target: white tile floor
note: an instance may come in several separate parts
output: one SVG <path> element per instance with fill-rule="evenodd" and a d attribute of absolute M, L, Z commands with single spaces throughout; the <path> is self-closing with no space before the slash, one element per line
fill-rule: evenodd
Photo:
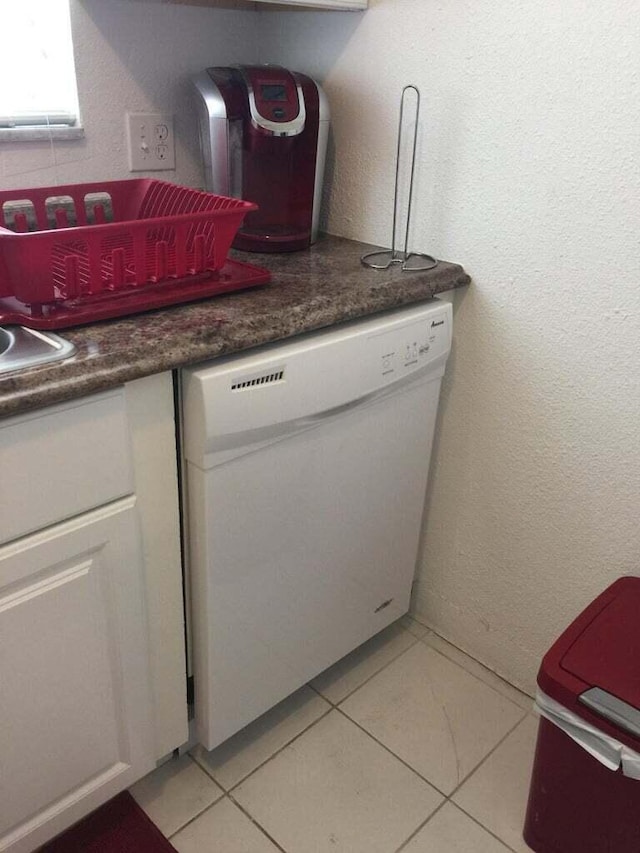
<path fill-rule="evenodd" d="M 200 748 L 167 763 L 134 786 L 132 794 L 180 853 L 440 853 L 527 853 L 521 837 L 537 723 L 531 712 L 532 700 L 417 623 L 405 618 L 354 652 L 210 754 Z"/>

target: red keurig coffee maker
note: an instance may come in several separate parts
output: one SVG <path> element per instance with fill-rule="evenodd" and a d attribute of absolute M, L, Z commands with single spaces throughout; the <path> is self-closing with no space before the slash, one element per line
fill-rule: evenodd
<path fill-rule="evenodd" d="M 276 66 L 212 67 L 196 76 L 200 133 L 205 172 L 206 189 L 216 194 L 249 200 L 258 204 L 259 210 L 247 215 L 233 243 L 236 248 L 253 252 L 287 252 L 306 248 L 315 241 L 317 235 L 329 122 L 329 111 L 326 99 L 320 87 L 306 75 Z"/>

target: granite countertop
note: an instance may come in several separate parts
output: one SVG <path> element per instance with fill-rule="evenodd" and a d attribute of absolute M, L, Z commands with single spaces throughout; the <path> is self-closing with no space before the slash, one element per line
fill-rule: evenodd
<path fill-rule="evenodd" d="M 77 354 L 67 361 L 0 376 L 0 417 L 100 391 L 137 378 L 195 363 L 403 305 L 419 302 L 471 282 L 460 265 L 441 261 L 433 270 L 403 274 L 396 265 L 386 272 L 367 269 L 360 262 L 361 255 L 377 247 L 327 235 L 307 251 L 276 255 L 233 253 L 233 257 L 271 269 L 273 278 L 269 285 L 119 319 L 61 330 L 60 334 L 77 346 Z"/>

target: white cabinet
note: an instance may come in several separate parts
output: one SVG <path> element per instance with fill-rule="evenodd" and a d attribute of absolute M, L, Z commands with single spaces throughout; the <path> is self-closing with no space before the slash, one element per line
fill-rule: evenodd
<path fill-rule="evenodd" d="M 105 393 L 0 421 L 0 750 L 0 853 L 29 853 L 154 768 L 157 760 L 187 740 L 187 708 L 172 383 L 170 374 L 162 374 Z"/>
<path fill-rule="evenodd" d="M 0 849 L 20 853 L 33 849 L 145 774 L 153 767 L 151 712 L 141 578 L 140 544 L 134 498 L 129 498 L 0 548 L 0 706 L 1 710 Z"/>

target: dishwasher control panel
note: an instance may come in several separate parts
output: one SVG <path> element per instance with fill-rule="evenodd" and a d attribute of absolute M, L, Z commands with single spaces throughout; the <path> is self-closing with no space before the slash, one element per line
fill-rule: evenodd
<path fill-rule="evenodd" d="M 371 336 L 369 342 L 374 351 L 379 376 L 392 380 L 425 366 L 441 355 L 448 352 L 450 344 L 450 333 L 448 315 L 445 311 L 396 329 Z"/>

